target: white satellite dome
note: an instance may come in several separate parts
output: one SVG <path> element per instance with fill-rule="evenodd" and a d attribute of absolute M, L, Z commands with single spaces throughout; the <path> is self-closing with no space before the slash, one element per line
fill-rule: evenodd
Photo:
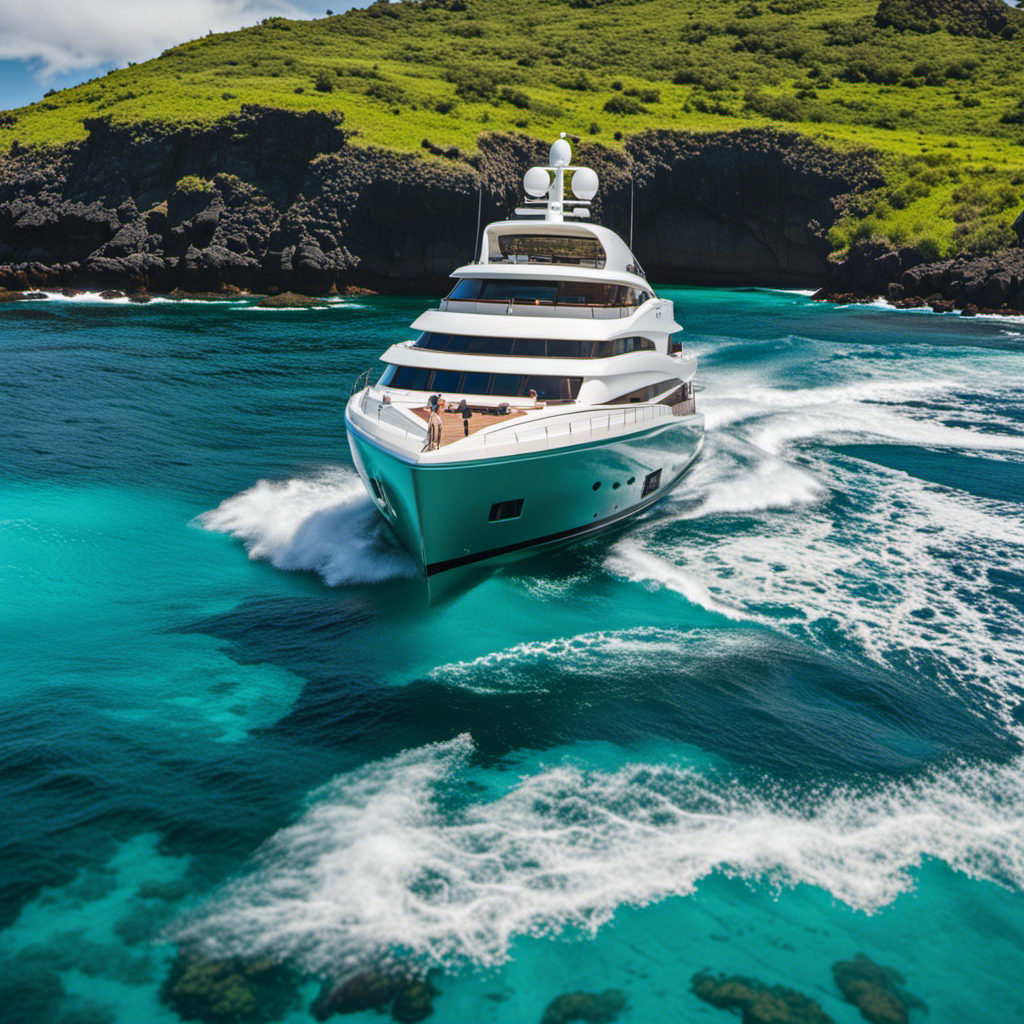
<path fill-rule="evenodd" d="M 599 181 L 597 173 L 590 168 L 583 167 L 574 172 L 571 182 L 571 187 L 575 196 L 582 200 L 592 200 L 598 191 Z"/>
<path fill-rule="evenodd" d="M 547 170 L 538 166 L 529 169 L 525 174 L 523 180 L 524 189 L 528 195 L 535 197 L 540 197 L 547 193 L 551 185 L 550 177 Z"/>
<path fill-rule="evenodd" d="M 550 165 L 554 167 L 565 167 L 571 162 L 572 154 L 571 148 L 569 144 L 563 137 L 555 141 L 550 148 L 549 159 Z"/>

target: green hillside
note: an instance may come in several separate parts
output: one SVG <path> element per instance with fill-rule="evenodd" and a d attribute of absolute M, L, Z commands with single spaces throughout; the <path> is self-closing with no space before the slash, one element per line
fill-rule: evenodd
<path fill-rule="evenodd" d="M 422 152 L 424 144 L 471 153 L 480 131 L 514 129 L 545 139 L 564 129 L 610 145 L 645 127 L 716 131 L 781 122 L 838 146 L 877 149 L 891 183 L 833 230 L 833 244 L 840 249 L 855 238 L 874 234 L 947 252 L 998 248 L 1013 239 L 1009 225 L 1024 204 L 1024 30 L 1024 15 L 992 0 L 804 0 L 454 0 L 402 0 L 312 21 L 269 19 L 255 27 L 181 44 L 151 61 L 114 72 L 0 117 L 0 149 L 63 143 L 85 137 L 84 120 L 103 116 L 127 124 L 210 123 L 249 103 L 298 109 L 341 110 L 358 143 Z"/>

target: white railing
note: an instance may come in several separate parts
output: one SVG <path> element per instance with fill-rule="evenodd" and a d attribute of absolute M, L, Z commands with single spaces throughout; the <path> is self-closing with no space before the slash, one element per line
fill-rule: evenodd
<path fill-rule="evenodd" d="M 367 387 L 362 393 L 359 399 L 359 409 L 364 415 L 400 433 L 420 446 L 425 441 L 427 434 L 426 424 L 421 428 L 400 410 L 391 404 L 382 401 L 382 395 L 374 396 L 372 387 Z"/>
<path fill-rule="evenodd" d="M 446 311 L 481 314 L 521 316 L 533 316 L 590 319 L 618 319 L 632 317 L 640 307 L 615 307 L 569 304 L 533 303 L 526 300 L 521 302 L 496 300 L 490 301 L 451 299 L 444 299 L 440 301 L 439 311 Z"/>
<path fill-rule="evenodd" d="M 608 409 L 582 416 L 578 414 L 546 418 L 539 422 L 521 426 L 509 425 L 483 432 L 478 436 L 486 447 L 533 445 L 543 441 L 544 447 L 556 447 L 604 438 L 633 431 L 637 426 L 673 417 L 672 411 L 667 405 L 625 406 L 620 409 Z"/>

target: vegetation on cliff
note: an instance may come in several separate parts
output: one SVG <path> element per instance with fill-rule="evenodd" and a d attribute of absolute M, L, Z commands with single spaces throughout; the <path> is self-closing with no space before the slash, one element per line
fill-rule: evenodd
<path fill-rule="evenodd" d="M 0 153 L 81 140 L 96 117 L 145 133 L 214 124 L 248 103 L 304 111 L 342 111 L 357 144 L 456 158 L 476 151 L 480 132 L 512 129 L 540 139 L 566 128 L 613 147 L 644 128 L 731 131 L 780 122 L 838 148 L 877 151 L 888 183 L 858 198 L 829 236 L 836 250 L 874 235 L 939 256 L 961 251 L 988 251 L 1009 244 L 1024 188 L 1024 112 L 1018 82 L 1024 47 L 1024 15 L 997 0 L 742 0 L 713 4 L 690 0 L 405 0 L 378 3 L 312 22 L 271 18 L 251 28 L 183 43 L 150 61 L 49 96 L 33 106 L 0 115 Z"/>

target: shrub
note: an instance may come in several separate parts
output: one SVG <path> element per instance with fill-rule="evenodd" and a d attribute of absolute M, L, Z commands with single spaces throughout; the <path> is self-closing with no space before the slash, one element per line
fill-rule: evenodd
<path fill-rule="evenodd" d="M 373 81 L 367 87 L 364 94 L 371 98 L 377 99 L 389 104 L 402 104 L 406 98 L 404 91 L 397 85 L 381 81 Z"/>
<path fill-rule="evenodd" d="M 1021 98 L 1013 108 L 1000 117 L 1000 122 L 1004 124 L 1019 125 L 1024 125 L 1024 98 Z"/>
<path fill-rule="evenodd" d="M 321 70 L 318 74 L 315 81 L 315 88 L 318 92 L 327 93 L 334 91 L 334 80 L 330 73 L 325 70 Z"/>
<path fill-rule="evenodd" d="M 507 86 L 503 86 L 500 90 L 498 95 L 499 101 L 506 102 L 519 109 L 528 109 L 532 106 L 530 97 L 525 93 Z"/>
<path fill-rule="evenodd" d="M 594 135 L 598 134 L 600 131 L 600 126 L 596 121 L 592 121 L 589 126 L 589 134 Z"/>
<path fill-rule="evenodd" d="M 612 96 L 603 106 L 605 112 L 616 114 L 637 114 L 646 112 L 646 110 L 635 97 L 623 95 Z"/>
<path fill-rule="evenodd" d="M 631 88 L 624 91 L 624 95 L 636 98 L 645 103 L 656 103 L 660 102 L 660 90 L 651 88 L 642 89 L 636 88 Z"/>
<path fill-rule="evenodd" d="M 174 189 L 184 195 L 195 196 L 212 194 L 217 190 L 213 182 L 195 175 L 189 175 L 179 179 Z"/>
<path fill-rule="evenodd" d="M 803 119 L 803 110 L 801 105 L 794 97 L 786 96 L 773 96 L 757 91 L 747 91 L 744 97 L 744 107 L 750 110 L 768 117 L 774 120 L 792 121 L 799 121 Z"/>

